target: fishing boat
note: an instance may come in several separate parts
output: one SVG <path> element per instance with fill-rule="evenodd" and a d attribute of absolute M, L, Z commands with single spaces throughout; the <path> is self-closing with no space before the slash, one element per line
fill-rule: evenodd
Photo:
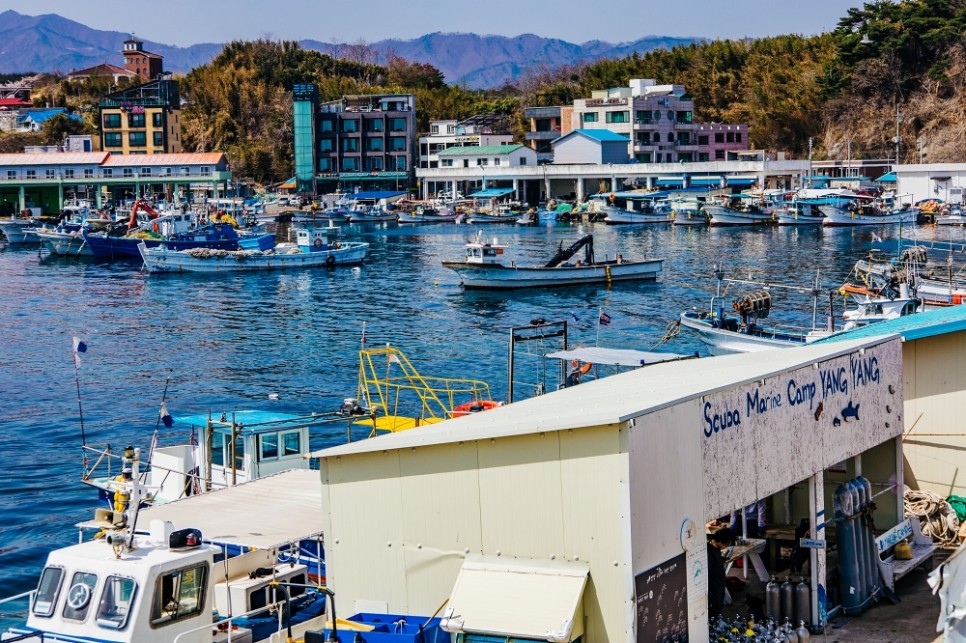
<path fill-rule="evenodd" d="M 829 323 L 824 327 L 817 326 L 817 310 L 818 298 L 822 291 L 816 278 L 815 287 L 809 289 L 793 286 L 726 279 L 721 274 L 717 291 L 707 310 L 694 309 L 680 314 L 680 326 L 691 331 L 715 353 L 754 352 L 776 348 L 802 345 L 830 335 L 873 323 L 916 313 L 922 310 L 922 300 L 915 296 L 904 286 L 896 297 L 884 297 L 845 285 L 838 291 L 843 295 L 857 295 L 858 299 L 853 307 L 845 309 L 842 327 L 836 329 L 830 313 Z M 812 328 L 781 324 L 767 324 L 762 322 L 770 315 L 773 301 L 771 291 L 776 288 L 811 293 L 814 298 Z M 751 284 L 762 287 L 746 293 L 733 300 L 730 311 L 726 311 L 724 298 L 721 293 L 721 283 Z"/>
<path fill-rule="evenodd" d="M 915 223 L 917 218 L 917 210 L 911 206 L 911 195 L 898 195 L 880 196 L 861 194 L 839 197 L 832 203 L 819 206 L 824 215 L 823 226 L 849 226 L 911 224 Z"/>
<path fill-rule="evenodd" d="M 292 544 L 314 539 L 319 543 L 316 569 L 322 570 L 320 520 L 307 514 L 292 520 L 293 507 L 310 507 L 321 500 L 316 474 L 310 471 L 292 471 L 222 491 L 158 507 L 142 508 L 141 500 L 146 491 L 140 480 L 140 450 L 127 448 L 122 467 L 129 474 L 115 507 L 96 510 L 94 520 L 80 524 L 82 541 L 50 552 L 35 590 L 3 600 L 4 606 L 26 605 L 26 623 L 9 628 L 2 639 L 73 642 L 110 641 L 121 643 L 152 641 L 206 642 L 287 640 L 324 627 L 326 601 L 330 595 L 317 573 L 315 581 Z M 92 539 L 83 539 L 84 532 L 99 534 Z"/>
<path fill-rule="evenodd" d="M 397 221 L 398 216 L 395 210 L 391 210 L 380 205 L 372 204 L 367 204 L 359 200 L 354 206 L 350 208 L 347 218 L 349 223 L 385 223 Z"/>
<path fill-rule="evenodd" d="M 36 234 L 36 230 L 40 225 L 38 221 L 32 217 L 28 208 L 18 217 L 13 216 L 6 218 L 0 218 L 0 233 L 1 231 L 9 244 L 22 244 L 35 243 L 39 242 L 39 238 Z"/>
<path fill-rule="evenodd" d="M 454 208 L 444 206 L 438 207 L 428 203 L 403 200 L 396 204 L 397 221 L 401 224 L 423 224 L 446 223 L 455 223 L 459 216 Z"/>
<path fill-rule="evenodd" d="M 819 208 L 823 205 L 828 205 L 833 203 L 838 199 L 850 194 L 848 190 L 830 190 L 805 188 L 796 192 L 792 200 L 785 205 L 776 209 L 775 214 L 779 226 L 822 225 L 825 215 Z"/>
<path fill-rule="evenodd" d="M 297 243 L 282 243 L 269 250 L 239 250 L 235 251 L 206 248 L 197 248 L 185 250 L 174 250 L 160 246 L 152 248 L 142 242 L 138 247 L 146 269 L 150 273 L 191 272 L 231 272 L 323 267 L 332 268 L 337 266 L 361 264 L 364 260 L 369 247 L 369 243 L 348 241 L 330 243 L 325 229 L 297 229 Z"/>
<path fill-rule="evenodd" d="M 88 245 L 81 229 L 68 230 L 60 227 L 56 228 L 44 228 L 36 229 L 36 235 L 45 248 L 55 255 L 62 256 L 93 256 L 93 252 Z"/>
<path fill-rule="evenodd" d="M 942 226 L 966 226 L 966 214 L 961 204 L 950 206 L 943 204 L 935 215 L 935 224 Z"/>
<path fill-rule="evenodd" d="M 605 197 L 601 195 L 596 195 L 597 209 L 605 213 L 604 223 L 610 225 L 670 223 L 674 217 L 672 205 L 666 192 L 654 193 L 621 192 L 611 194 Z"/>
<path fill-rule="evenodd" d="M 474 224 L 515 224 L 520 220 L 522 212 L 522 205 L 511 203 L 505 203 L 494 205 L 489 208 L 472 208 L 467 210 L 464 215 L 464 219 L 467 223 Z"/>
<path fill-rule="evenodd" d="M 867 259 L 861 259 L 854 264 L 853 271 L 860 286 L 874 293 L 885 296 L 894 296 L 898 294 L 900 284 L 914 281 L 916 294 L 926 305 L 933 306 L 957 305 L 966 302 L 966 275 L 962 266 L 952 263 L 953 256 L 962 252 L 966 246 L 947 242 L 931 242 L 931 250 L 947 253 L 947 262 L 929 263 L 927 246 L 913 245 L 905 248 L 893 259 L 878 258 L 873 252 Z"/>
<path fill-rule="evenodd" d="M 543 286 L 565 286 L 591 284 L 609 284 L 619 281 L 634 281 L 655 280 L 662 270 L 663 259 L 652 259 L 627 261 L 620 255 L 613 259 L 596 260 L 593 247 L 593 235 L 586 235 L 565 249 L 561 244 L 552 258 L 544 265 L 519 265 L 514 261 L 504 262 L 503 257 L 508 247 L 494 241 L 485 241 L 480 233 L 475 241 L 468 242 L 465 247 L 466 253 L 463 261 L 443 261 L 442 265 L 455 271 L 461 277 L 461 285 L 467 289 L 510 289 Z M 572 263 L 568 261 L 583 249 L 584 257 Z"/>
<path fill-rule="evenodd" d="M 782 202 L 785 192 L 772 190 L 766 191 L 758 190 L 723 196 L 718 198 L 704 206 L 712 226 L 770 225 L 776 222 L 775 211 Z"/>
<path fill-rule="evenodd" d="M 710 224 L 710 218 L 704 210 L 704 203 L 697 199 L 691 198 L 672 199 L 673 224 L 676 226 L 704 226 Z"/>

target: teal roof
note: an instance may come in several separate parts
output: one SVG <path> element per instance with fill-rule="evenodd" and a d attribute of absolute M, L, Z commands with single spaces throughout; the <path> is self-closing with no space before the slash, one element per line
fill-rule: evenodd
<path fill-rule="evenodd" d="M 912 340 L 948 334 L 962 331 L 966 331 L 966 305 L 954 305 L 894 319 L 875 323 L 819 340 L 814 343 L 860 339 L 870 337 L 896 334 L 900 335 L 906 340 Z"/>
<path fill-rule="evenodd" d="M 897 177 L 895 172 L 890 172 L 876 179 L 876 182 L 897 182 Z"/>
<path fill-rule="evenodd" d="M 487 188 L 470 194 L 469 197 L 474 198 L 497 198 L 511 194 L 516 191 L 512 188 Z"/>
<path fill-rule="evenodd" d="M 438 156 L 475 156 L 498 155 L 505 155 L 524 147 L 523 145 L 517 144 L 512 144 L 508 145 L 478 146 L 458 146 L 439 151 Z"/>
<path fill-rule="evenodd" d="M 628 137 L 606 129 L 586 129 L 583 128 L 574 130 L 573 133 L 580 134 L 592 139 L 602 142 L 618 142 L 626 144 L 630 140 Z"/>

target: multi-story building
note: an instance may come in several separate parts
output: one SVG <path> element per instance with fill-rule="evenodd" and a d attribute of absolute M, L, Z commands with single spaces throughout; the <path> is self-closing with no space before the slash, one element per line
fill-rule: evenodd
<path fill-rule="evenodd" d="M 747 124 L 703 124 L 695 122 L 693 100 L 682 84 L 658 85 L 651 79 L 632 79 L 628 86 L 595 91 L 590 98 L 575 100 L 573 106 L 526 108 L 525 115 L 531 120 L 527 140 L 538 153 L 540 162 L 552 161 L 551 142 L 573 130 L 606 129 L 629 138 L 628 157 L 632 162 L 645 163 L 701 162 L 727 159 L 727 152 L 748 149 Z"/>
<path fill-rule="evenodd" d="M 408 94 L 350 95 L 338 100 L 319 104 L 314 85 L 297 85 L 294 89 L 294 137 L 297 192 L 329 192 L 352 186 L 364 189 L 380 187 L 407 187 L 411 186 L 416 156 L 415 115 L 415 96 Z"/>
<path fill-rule="evenodd" d="M 123 42 L 123 53 L 125 60 L 125 70 L 138 76 L 140 82 L 148 82 L 157 78 L 163 71 L 163 56 L 145 51 L 143 47 L 143 42 L 133 37 Z"/>
<path fill-rule="evenodd" d="M 116 154 L 140 154 L 177 153 L 182 151 L 180 113 L 180 96 L 178 83 L 163 75 L 159 79 L 124 89 L 108 95 L 98 105 L 98 116 L 101 149 Z"/>
<path fill-rule="evenodd" d="M 488 114 L 475 116 L 462 121 L 452 120 L 431 121 L 429 134 L 419 138 L 419 168 L 432 168 L 439 167 L 439 152 L 452 147 L 489 146 L 507 145 L 512 143 L 512 136 L 509 132 L 506 117 Z"/>

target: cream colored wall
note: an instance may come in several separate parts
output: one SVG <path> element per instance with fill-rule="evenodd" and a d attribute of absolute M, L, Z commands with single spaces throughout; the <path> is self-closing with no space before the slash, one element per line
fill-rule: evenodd
<path fill-rule="evenodd" d="M 628 560 L 626 530 L 626 482 L 627 460 L 623 433 L 613 426 L 348 456 L 322 461 L 323 511 L 327 558 L 327 583 L 336 592 L 339 616 L 348 616 L 362 606 L 384 603 L 390 613 L 432 615 L 449 596 L 466 553 L 578 561 L 590 564 L 591 572 L 584 598 L 586 641 L 625 640 L 627 588 L 622 561 Z"/>
<path fill-rule="evenodd" d="M 962 332 L 909 341 L 904 344 L 905 431 L 903 449 L 906 463 L 905 482 L 912 488 L 932 491 L 944 497 L 951 495 L 966 496 L 966 338 Z"/>

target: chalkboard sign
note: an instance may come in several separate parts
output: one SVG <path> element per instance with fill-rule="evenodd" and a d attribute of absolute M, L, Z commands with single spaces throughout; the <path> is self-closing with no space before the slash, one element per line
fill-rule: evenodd
<path fill-rule="evenodd" d="M 688 640 L 687 566 L 685 554 L 683 553 L 668 561 L 637 575 L 635 579 L 637 620 L 637 643 L 680 643 Z"/>

